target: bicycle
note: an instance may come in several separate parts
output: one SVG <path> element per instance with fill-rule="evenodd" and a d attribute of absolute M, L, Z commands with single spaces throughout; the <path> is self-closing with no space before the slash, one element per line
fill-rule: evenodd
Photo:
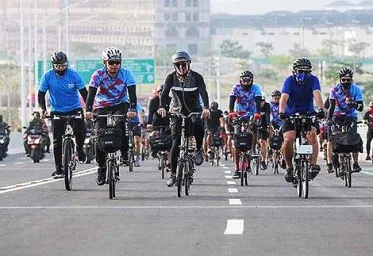
<path fill-rule="evenodd" d="M 261 128 L 261 126 L 260 121 L 255 120 L 251 120 L 250 126 L 251 126 L 252 133 L 255 134 L 255 138 L 256 140 L 254 148 L 251 156 L 253 160 L 252 163 L 255 175 L 258 176 L 259 174 L 260 165 L 261 151 L 261 146 L 259 140 L 258 141 L 259 135 L 259 131 L 264 128 Z"/>
<path fill-rule="evenodd" d="M 100 118 L 107 118 L 107 127 L 103 129 L 97 130 L 97 138 L 98 148 L 106 153 L 106 184 L 109 184 L 109 198 L 112 199 L 115 197 L 116 183 L 120 181 L 119 174 L 119 168 L 120 164 L 119 155 L 119 151 L 121 147 L 123 137 L 121 129 L 115 128 L 115 122 L 114 118 L 124 118 L 127 116 L 124 114 L 100 114 L 98 115 L 94 115 L 94 117 Z"/>
<path fill-rule="evenodd" d="M 310 176 L 309 178 L 310 161 L 313 150 L 312 145 L 307 145 L 306 134 L 309 130 L 313 122 L 316 115 L 315 113 L 310 113 L 301 115 L 297 113 L 288 117 L 294 125 L 294 129 L 296 133 L 296 140 L 293 145 L 294 149 L 294 153 L 293 160 L 294 158 L 295 167 L 293 171 L 293 185 L 297 190 L 298 197 L 304 197 L 304 199 L 307 199 L 309 195 L 309 184 Z"/>
<path fill-rule="evenodd" d="M 220 133 L 218 132 L 214 132 L 216 133 L 211 134 L 212 138 L 212 143 L 210 149 L 209 161 L 211 165 L 212 166 L 217 165 L 215 166 L 219 166 L 220 154 L 222 145 L 222 141 L 220 137 Z"/>
<path fill-rule="evenodd" d="M 280 130 L 278 129 L 273 129 L 273 126 L 272 128 L 273 134 L 269 141 L 269 143 L 272 155 L 270 157 L 270 162 L 271 160 L 273 174 L 278 174 L 279 172 L 279 166 L 282 159 L 281 149 L 282 143 L 282 139 L 280 136 Z"/>
<path fill-rule="evenodd" d="M 125 137 L 126 135 L 129 139 L 128 158 L 128 162 L 129 172 L 133 172 L 134 168 L 135 158 L 134 146 L 134 142 L 133 129 L 130 129 L 128 121 L 126 121 L 125 124 Z"/>
<path fill-rule="evenodd" d="M 334 169 L 336 173 L 336 177 L 340 177 L 344 182 L 346 187 L 352 187 L 352 175 L 353 171 L 351 165 L 352 153 L 353 153 L 359 150 L 353 145 L 346 145 L 338 144 L 338 139 L 334 137 L 335 138 L 333 141 L 333 136 L 347 136 L 351 129 L 358 124 L 363 123 L 362 121 L 345 120 L 342 122 L 333 121 L 334 131 L 332 131 L 331 139 L 333 144 L 333 154 L 334 159 L 333 163 Z M 354 138 L 353 141 L 360 141 L 359 138 Z M 355 137 L 360 135 L 354 133 Z"/>
<path fill-rule="evenodd" d="M 152 145 L 152 149 L 156 151 L 157 152 L 158 168 L 161 172 L 161 176 L 163 180 L 165 177 L 165 171 L 169 171 L 167 167 L 168 159 L 167 155 L 168 155 L 172 145 L 172 139 L 171 135 L 165 134 L 165 130 L 169 127 L 167 126 L 157 126 L 153 128 L 159 132 L 159 134 L 155 137 L 150 137 L 148 142 Z"/>
<path fill-rule="evenodd" d="M 180 199 L 182 192 L 183 185 L 185 189 L 185 196 L 189 196 L 190 191 L 190 187 L 193 181 L 193 173 L 195 172 L 193 154 L 191 150 L 189 150 L 189 138 L 186 134 L 186 120 L 190 118 L 199 116 L 202 114 L 199 112 L 191 112 L 187 117 L 181 113 L 177 112 L 172 112 L 174 113 L 170 113 L 171 118 L 173 116 L 179 118 L 181 118 L 182 122 L 181 127 L 181 136 L 180 153 L 178 159 L 178 165 L 176 171 L 176 175 L 177 195 Z"/>
<path fill-rule="evenodd" d="M 77 159 L 75 138 L 73 128 L 71 123 L 73 119 L 81 119 L 83 118 L 81 113 L 73 115 L 62 115 L 54 114 L 46 117 L 46 118 L 56 120 L 65 120 L 64 127 L 64 133 L 62 136 L 62 165 L 65 188 L 68 191 L 72 190 L 72 184 L 73 172 L 76 168 Z"/>
<path fill-rule="evenodd" d="M 234 125 L 240 125 L 240 133 L 234 135 L 234 144 L 235 150 L 237 150 L 239 154 L 239 169 L 241 181 L 241 186 L 248 185 L 248 172 L 251 172 L 250 166 L 250 162 L 258 157 L 252 154 L 252 150 L 253 136 L 252 130 L 250 129 L 254 124 L 249 122 L 249 117 L 245 116 L 243 117 L 237 117 L 233 122 Z"/>

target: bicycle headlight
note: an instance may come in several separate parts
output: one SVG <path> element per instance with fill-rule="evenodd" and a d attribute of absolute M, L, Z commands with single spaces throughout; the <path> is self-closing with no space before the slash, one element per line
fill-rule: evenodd
<path fill-rule="evenodd" d="M 0 143 L 4 143 L 6 141 L 4 139 L 0 139 Z"/>

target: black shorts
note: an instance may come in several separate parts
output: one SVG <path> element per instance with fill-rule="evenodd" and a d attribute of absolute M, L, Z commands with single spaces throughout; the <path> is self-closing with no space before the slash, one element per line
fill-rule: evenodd
<path fill-rule="evenodd" d="M 260 128 L 258 132 L 259 138 L 257 139 L 267 140 L 269 138 L 269 134 L 267 128 Z"/>
<path fill-rule="evenodd" d="M 294 128 L 294 124 L 291 120 L 288 120 L 284 121 L 284 122 L 282 126 L 282 130 L 283 134 L 286 132 L 290 131 L 295 130 Z M 319 124 L 317 121 L 313 121 L 315 122 L 312 122 L 310 129 L 311 131 L 311 127 L 315 127 L 317 131 L 317 135 L 318 134 L 320 133 Z"/>
<path fill-rule="evenodd" d="M 129 123 L 129 129 L 132 129 L 133 136 L 137 136 L 141 137 L 141 127 L 136 123 Z"/>

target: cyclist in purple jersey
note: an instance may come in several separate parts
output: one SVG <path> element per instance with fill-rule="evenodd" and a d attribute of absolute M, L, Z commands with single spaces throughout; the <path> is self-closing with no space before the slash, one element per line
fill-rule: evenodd
<path fill-rule="evenodd" d="M 282 128 L 284 140 L 283 147 L 283 154 L 285 159 L 287 171 L 285 175 L 285 180 L 288 182 L 293 182 L 293 144 L 296 138 L 296 134 L 294 129 L 294 125 L 291 120 L 287 120 L 287 115 L 292 115 L 297 113 L 302 114 L 306 114 L 310 112 L 315 112 L 314 99 L 319 110 L 317 116 L 322 119 L 325 115 L 319 80 L 317 77 L 311 74 L 312 64 L 310 60 L 302 57 L 297 59 L 293 64 L 293 74 L 286 79 L 283 86 L 279 106 L 279 115 L 281 119 L 285 120 Z M 318 127 L 318 123 L 316 120 L 310 127 L 311 130 L 307 132 L 307 140 L 310 145 L 312 145 L 313 151 L 310 162 L 310 178 L 314 179 L 320 171 L 320 166 L 316 164 L 319 150 L 317 139 Z"/>
<path fill-rule="evenodd" d="M 127 118 L 133 118 L 137 115 L 136 104 L 137 106 L 136 85 L 134 77 L 131 71 L 121 66 L 122 64 L 122 54 L 121 50 L 115 47 L 107 47 L 102 52 L 102 57 L 104 66 L 105 67 L 94 72 L 89 83 L 89 89 L 86 107 L 86 117 L 88 120 L 92 118 L 92 111 L 99 115 L 109 114 L 126 114 Z M 96 160 L 99 166 L 98 170 L 97 185 L 105 185 L 106 171 L 105 161 L 106 153 L 97 149 Z M 123 137 L 121 149 L 121 162 L 128 165 L 128 138 L 125 134 L 125 122 L 121 120 L 115 124 L 123 131 Z M 107 124 L 106 118 L 98 118 L 94 129 L 106 128 Z"/>

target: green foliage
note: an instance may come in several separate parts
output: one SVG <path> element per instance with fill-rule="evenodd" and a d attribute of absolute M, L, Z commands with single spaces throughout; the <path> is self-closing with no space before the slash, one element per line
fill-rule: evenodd
<path fill-rule="evenodd" d="M 358 41 L 354 39 L 355 40 L 350 41 L 348 46 L 348 50 L 354 54 L 354 57 L 360 57 L 365 50 L 370 46 L 370 44 L 365 42 L 358 42 Z"/>
<path fill-rule="evenodd" d="M 260 42 L 255 45 L 259 46 L 261 48 L 260 50 L 264 57 L 268 58 L 270 54 L 273 51 L 273 47 L 271 43 Z"/>
<path fill-rule="evenodd" d="M 249 59 L 251 55 L 251 52 L 244 50 L 243 49 L 243 48 L 239 43 L 238 41 L 232 41 L 228 39 L 226 40 L 224 40 L 219 46 L 221 53 L 221 55 L 225 57 L 238 58 L 245 59 Z"/>
<path fill-rule="evenodd" d="M 286 68 L 290 66 L 293 62 L 293 58 L 291 56 L 283 55 L 273 55 L 271 56 L 270 57 L 270 63 L 275 66 L 282 68 Z"/>
<path fill-rule="evenodd" d="M 300 45 L 301 44 L 294 43 L 293 46 L 293 48 L 289 50 L 289 53 L 292 57 L 297 58 L 302 57 L 306 57 L 310 55 L 309 51 L 306 49 L 302 49 Z"/>
<path fill-rule="evenodd" d="M 325 73 L 325 78 L 331 81 L 332 83 L 338 80 L 339 80 L 338 73 L 339 70 L 346 67 L 353 69 L 354 64 L 355 66 L 355 73 L 358 74 L 363 74 L 364 72 L 362 68 L 362 63 L 355 63 L 355 65 L 353 60 L 348 60 L 350 61 L 335 61 L 326 68 Z"/>
<path fill-rule="evenodd" d="M 274 81 L 278 80 L 278 72 L 272 69 L 268 68 L 264 68 L 260 70 L 260 72 L 259 76 L 262 77 L 266 78 L 266 79 Z"/>
<path fill-rule="evenodd" d="M 334 41 L 336 40 L 327 39 L 325 39 L 321 41 L 322 48 L 318 50 L 319 55 L 320 59 L 328 62 L 329 63 L 331 62 L 334 55 L 333 47 L 338 44 Z"/>

